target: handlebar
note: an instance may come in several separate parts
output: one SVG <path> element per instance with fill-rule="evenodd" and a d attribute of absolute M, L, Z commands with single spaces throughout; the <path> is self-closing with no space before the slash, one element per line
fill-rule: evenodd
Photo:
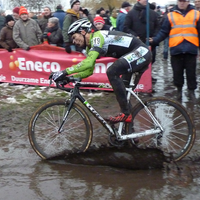
<path fill-rule="evenodd" d="M 65 77 L 63 80 L 55 82 L 56 83 L 56 87 L 59 89 L 64 90 L 69 92 L 70 90 L 71 92 L 71 88 L 69 88 L 63 87 L 66 85 L 70 83 L 75 83 L 75 84 L 81 81 L 81 79 L 79 78 L 73 78 Z"/>

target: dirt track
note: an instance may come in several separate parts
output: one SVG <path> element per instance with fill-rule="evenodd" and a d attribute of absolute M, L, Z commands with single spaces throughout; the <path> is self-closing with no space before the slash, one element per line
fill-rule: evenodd
<path fill-rule="evenodd" d="M 70 199 L 91 199 L 95 197 L 104 197 L 108 199 L 128 199 L 135 195 L 139 199 L 143 199 L 148 196 L 160 198 L 169 197 L 169 199 L 178 199 L 177 194 L 188 200 L 190 192 L 199 196 L 199 162 L 190 162 L 190 158 L 198 160 L 200 156 L 200 137 L 199 133 L 200 127 L 200 108 L 199 103 L 195 104 L 187 100 L 187 91 L 184 87 L 183 99 L 182 103 L 191 115 L 195 122 L 197 133 L 195 144 L 191 152 L 183 162 L 177 163 L 184 172 L 177 171 L 177 166 L 172 164 L 165 168 L 174 169 L 164 173 L 161 170 L 152 172 L 147 171 L 126 171 L 100 167 L 77 165 L 67 165 L 64 161 L 56 162 L 58 161 L 47 162 L 43 161 L 38 157 L 29 144 L 28 135 L 28 123 L 33 112 L 40 104 L 50 99 L 63 97 L 65 95 L 57 90 L 37 87 L 13 86 L 4 83 L 0 85 L 1 94 L 0 95 L 0 134 L 1 140 L 0 144 L 1 182 L 0 197 L 5 200 L 11 200 L 15 195 L 15 200 L 28 199 L 46 200 L 47 199 L 63 200 Z M 153 76 L 157 79 L 157 83 L 152 87 L 156 92 L 150 95 L 156 96 L 166 96 L 170 98 L 175 98 L 176 93 L 172 81 L 171 67 L 169 62 L 164 62 L 160 60 L 153 69 Z M 99 92 L 89 93 L 84 91 L 83 93 L 90 102 L 104 116 L 109 109 L 109 114 L 116 114 L 119 110 L 113 92 Z M 94 136 L 92 146 L 97 147 L 107 144 L 107 133 L 94 121 Z M 83 155 L 83 160 L 75 158 L 74 163 L 86 162 Z M 100 162 L 101 156 L 108 156 L 102 151 L 98 158 Z M 200 97 L 199 87 L 196 92 L 197 99 Z M 116 164 L 119 165 L 118 160 L 109 165 Z M 150 96 L 146 94 L 142 94 L 144 98 Z M 169 195 L 166 191 L 167 187 L 170 190 Z M 166 183 L 163 177 L 168 178 Z M 94 162 L 90 164 L 103 164 Z M 183 184 L 185 188 L 181 188 Z M 99 196 L 94 196 L 99 193 Z M 198 75 L 200 73 L 198 68 Z M 89 160 L 91 162 L 96 160 Z M 168 183 L 172 184 L 171 187 Z M 106 160 L 111 162 L 112 160 Z"/>

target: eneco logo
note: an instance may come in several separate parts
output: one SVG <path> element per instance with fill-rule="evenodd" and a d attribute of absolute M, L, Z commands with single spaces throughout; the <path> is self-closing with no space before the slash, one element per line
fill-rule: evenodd
<path fill-rule="evenodd" d="M 17 72 L 19 76 L 20 75 L 22 74 L 22 71 L 36 71 L 40 72 L 44 71 L 50 73 L 52 71 L 60 71 L 61 67 L 60 67 L 59 63 L 55 62 L 47 62 L 49 61 L 42 62 L 38 61 L 34 62 L 29 60 L 27 62 L 25 58 L 19 58 L 16 60 L 14 60 L 14 56 L 12 54 L 10 57 L 11 62 L 9 64 L 9 69 L 13 71 L 19 70 L 21 70 Z"/>
<path fill-rule="evenodd" d="M 43 62 L 37 61 L 36 62 L 30 61 L 26 61 L 25 58 L 18 58 L 19 65 L 19 69 L 21 70 L 30 71 L 34 71 L 43 72 L 41 71 L 49 72 L 54 71 L 52 72 L 56 71 L 60 71 L 61 67 L 60 67 L 59 63 L 55 62 L 50 62 L 46 61 L 42 63 Z"/>
<path fill-rule="evenodd" d="M 16 59 L 15 60 L 13 55 L 11 55 L 10 58 L 11 62 L 9 64 L 9 69 L 13 71 L 19 70 L 17 71 L 18 75 L 22 75 L 22 72 L 25 71 L 32 71 L 43 72 L 43 71 L 48 73 L 58 71 L 62 70 L 61 69 L 61 67 L 59 63 L 58 62 L 54 62 L 44 61 L 46 62 L 36 61 L 34 62 L 30 60 L 27 61 L 24 57 L 21 57 Z M 113 62 L 108 62 L 110 63 L 96 63 L 95 66 L 94 73 L 102 73 L 102 74 L 106 73 L 106 72 L 109 67 L 109 66 L 113 64 Z M 78 60 L 77 58 L 73 58 L 71 61 L 75 64 L 77 64 Z M 2 63 L 0 59 L 0 70 L 2 67 Z M 13 53 L 15 53 L 14 51 Z"/>

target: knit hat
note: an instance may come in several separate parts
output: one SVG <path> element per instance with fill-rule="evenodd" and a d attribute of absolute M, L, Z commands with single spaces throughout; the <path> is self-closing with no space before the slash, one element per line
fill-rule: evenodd
<path fill-rule="evenodd" d="M 124 1 L 122 4 L 121 8 L 123 8 L 131 6 L 132 5 L 128 2 Z"/>
<path fill-rule="evenodd" d="M 14 13 L 20 14 L 19 13 L 20 8 L 19 7 L 16 7 L 12 10 L 13 12 Z"/>
<path fill-rule="evenodd" d="M 93 20 L 94 24 L 96 23 L 100 23 L 105 24 L 105 23 L 104 19 L 100 16 L 96 16 Z"/>
<path fill-rule="evenodd" d="M 71 9 L 75 3 L 79 2 L 80 4 L 80 1 L 78 0 L 70 0 Z"/>
<path fill-rule="evenodd" d="M 7 15 L 5 18 L 6 24 L 10 21 L 14 21 L 14 20 L 12 16 L 13 15 Z"/>
<path fill-rule="evenodd" d="M 28 12 L 26 8 L 22 6 L 21 6 L 19 11 L 19 15 L 24 14 L 28 14 Z"/>

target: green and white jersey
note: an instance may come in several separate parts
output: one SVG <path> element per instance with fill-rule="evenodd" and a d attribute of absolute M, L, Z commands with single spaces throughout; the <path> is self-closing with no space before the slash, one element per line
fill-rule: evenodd
<path fill-rule="evenodd" d="M 90 51 L 95 51 L 99 52 L 100 56 L 109 56 L 118 58 L 124 55 L 132 50 L 137 47 L 143 44 L 142 42 L 133 36 L 131 36 L 128 34 L 122 32 L 114 31 L 109 31 L 104 30 L 100 31 L 94 32 L 91 38 L 91 47 Z"/>
<path fill-rule="evenodd" d="M 124 55 L 130 52 L 134 49 L 140 46 L 147 46 L 143 43 L 137 38 L 128 34 L 122 32 L 102 30 L 95 32 L 90 35 L 90 47 L 87 47 L 87 51 L 88 55 L 87 55 L 86 59 L 85 59 L 76 65 L 71 66 L 73 67 L 66 68 L 66 70 L 69 75 L 72 74 L 76 78 L 80 77 L 81 78 L 85 78 L 93 74 L 93 72 L 95 65 L 96 59 L 101 56 L 103 56 L 119 58 Z"/>

